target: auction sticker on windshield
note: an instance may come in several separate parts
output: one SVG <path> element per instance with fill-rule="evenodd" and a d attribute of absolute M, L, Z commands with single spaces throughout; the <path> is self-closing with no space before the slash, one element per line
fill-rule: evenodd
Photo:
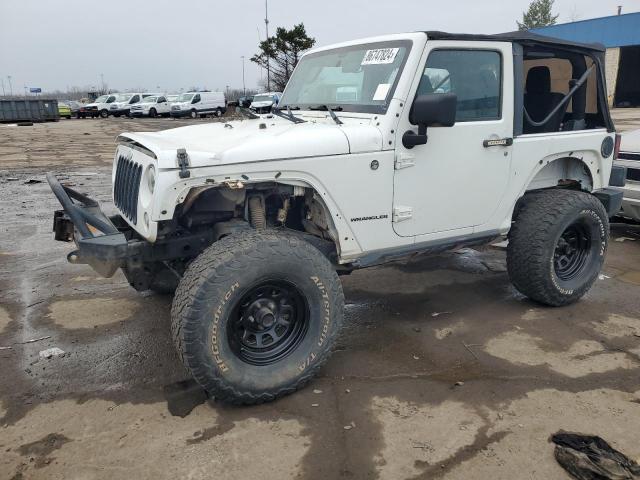
<path fill-rule="evenodd" d="M 382 49 L 372 49 L 366 51 L 361 64 L 362 65 L 389 64 L 393 62 L 400 48 L 384 48 Z"/>

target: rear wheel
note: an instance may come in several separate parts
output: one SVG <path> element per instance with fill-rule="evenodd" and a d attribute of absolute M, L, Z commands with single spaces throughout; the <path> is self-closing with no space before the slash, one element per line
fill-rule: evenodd
<path fill-rule="evenodd" d="M 509 244 L 507 250 L 507 263 L 509 275 L 514 285 L 521 293 L 538 302 L 553 306 L 567 305 L 578 300 L 590 289 L 602 268 L 609 239 L 609 224 L 605 209 L 597 198 L 588 193 L 563 190 L 545 190 L 527 194 L 524 198 L 509 234 Z"/>
<path fill-rule="evenodd" d="M 296 390 L 306 384 L 328 358 L 342 322 L 344 298 L 339 280 L 330 262 L 313 246 L 299 238 L 271 232 L 251 232 L 226 237 L 212 245 L 191 263 L 177 289 L 172 308 L 172 331 L 176 345 L 184 363 L 199 383 L 217 399 L 238 404 L 253 404 L 272 400 Z"/>
<path fill-rule="evenodd" d="M 222 116 L 222 111 L 219 107 L 217 108 L 216 108 L 215 112 L 215 116 L 219 118 L 220 117 Z"/>

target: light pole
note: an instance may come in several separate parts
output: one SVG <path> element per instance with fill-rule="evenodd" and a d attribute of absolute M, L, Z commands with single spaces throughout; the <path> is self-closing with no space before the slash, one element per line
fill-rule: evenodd
<path fill-rule="evenodd" d="M 246 96 L 245 77 L 245 65 L 244 60 L 245 62 L 245 55 L 241 56 L 242 62 L 242 73 L 243 91 L 243 96 Z"/>
<path fill-rule="evenodd" d="M 101 80 L 101 94 L 105 94 L 107 92 L 103 91 L 105 90 L 104 79 L 104 74 L 102 73 L 100 74 Z"/>
<path fill-rule="evenodd" d="M 2 92 L 3 96 L 6 96 L 4 83 L 4 79 L 2 78 L 0 78 L 0 80 L 2 88 Z"/>
<path fill-rule="evenodd" d="M 268 14 L 268 0 L 265 0 L 265 19 L 266 39 L 267 43 L 269 40 L 268 23 L 269 25 Z M 270 67 L 269 58 L 267 55 L 267 91 L 270 91 Z"/>
<path fill-rule="evenodd" d="M 7 77 L 9 84 L 10 96 L 12 97 L 13 95 L 11 79 L 12 77 L 13 76 L 9 75 Z"/>

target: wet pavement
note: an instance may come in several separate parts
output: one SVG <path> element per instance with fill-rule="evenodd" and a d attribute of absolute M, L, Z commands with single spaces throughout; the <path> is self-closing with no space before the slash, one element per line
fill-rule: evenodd
<path fill-rule="evenodd" d="M 231 407 L 212 401 L 190 380 L 178 360 L 169 334 L 170 297 L 132 291 L 121 274 L 102 280 L 88 267 L 67 264 L 65 257 L 73 248 L 51 238 L 52 211 L 59 207 L 45 182 L 43 171 L 54 170 L 111 209 L 109 189 L 114 136 L 125 130 L 158 130 L 190 121 L 109 119 L 67 121 L 23 127 L 0 127 L 0 478 L 59 478 L 82 479 L 148 478 L 455 479 L 569 478 L 555 462 L 549 436 L 561 429 L 599 435 L 634 460 L 640 456 L 640 226 L 614 225 L 605 269 L 589 294 L 579 304 L 559 309 L 541 307 L 520 296 L 507 281 L 504 251 L 498 248 L 470 249 L 359 271 L 342 278 L 346 297 L 346 324 L 333 357 L 306 389 L 273 403 L 252 407 Z M 65 353 L 45 360 L 39 352 L 56 346 Z"/>

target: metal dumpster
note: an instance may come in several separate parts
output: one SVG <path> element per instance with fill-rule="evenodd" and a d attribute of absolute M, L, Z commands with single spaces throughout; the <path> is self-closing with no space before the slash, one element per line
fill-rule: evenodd
<path fill-rule="evenodd" d="M 58 102 L 54 99 L 39 99 L 0 100 L 0 121 L 5 123 L 10 122 L 12 123 L 24 121 L 40 122 L 47 121 L 59 121 Z"/>

